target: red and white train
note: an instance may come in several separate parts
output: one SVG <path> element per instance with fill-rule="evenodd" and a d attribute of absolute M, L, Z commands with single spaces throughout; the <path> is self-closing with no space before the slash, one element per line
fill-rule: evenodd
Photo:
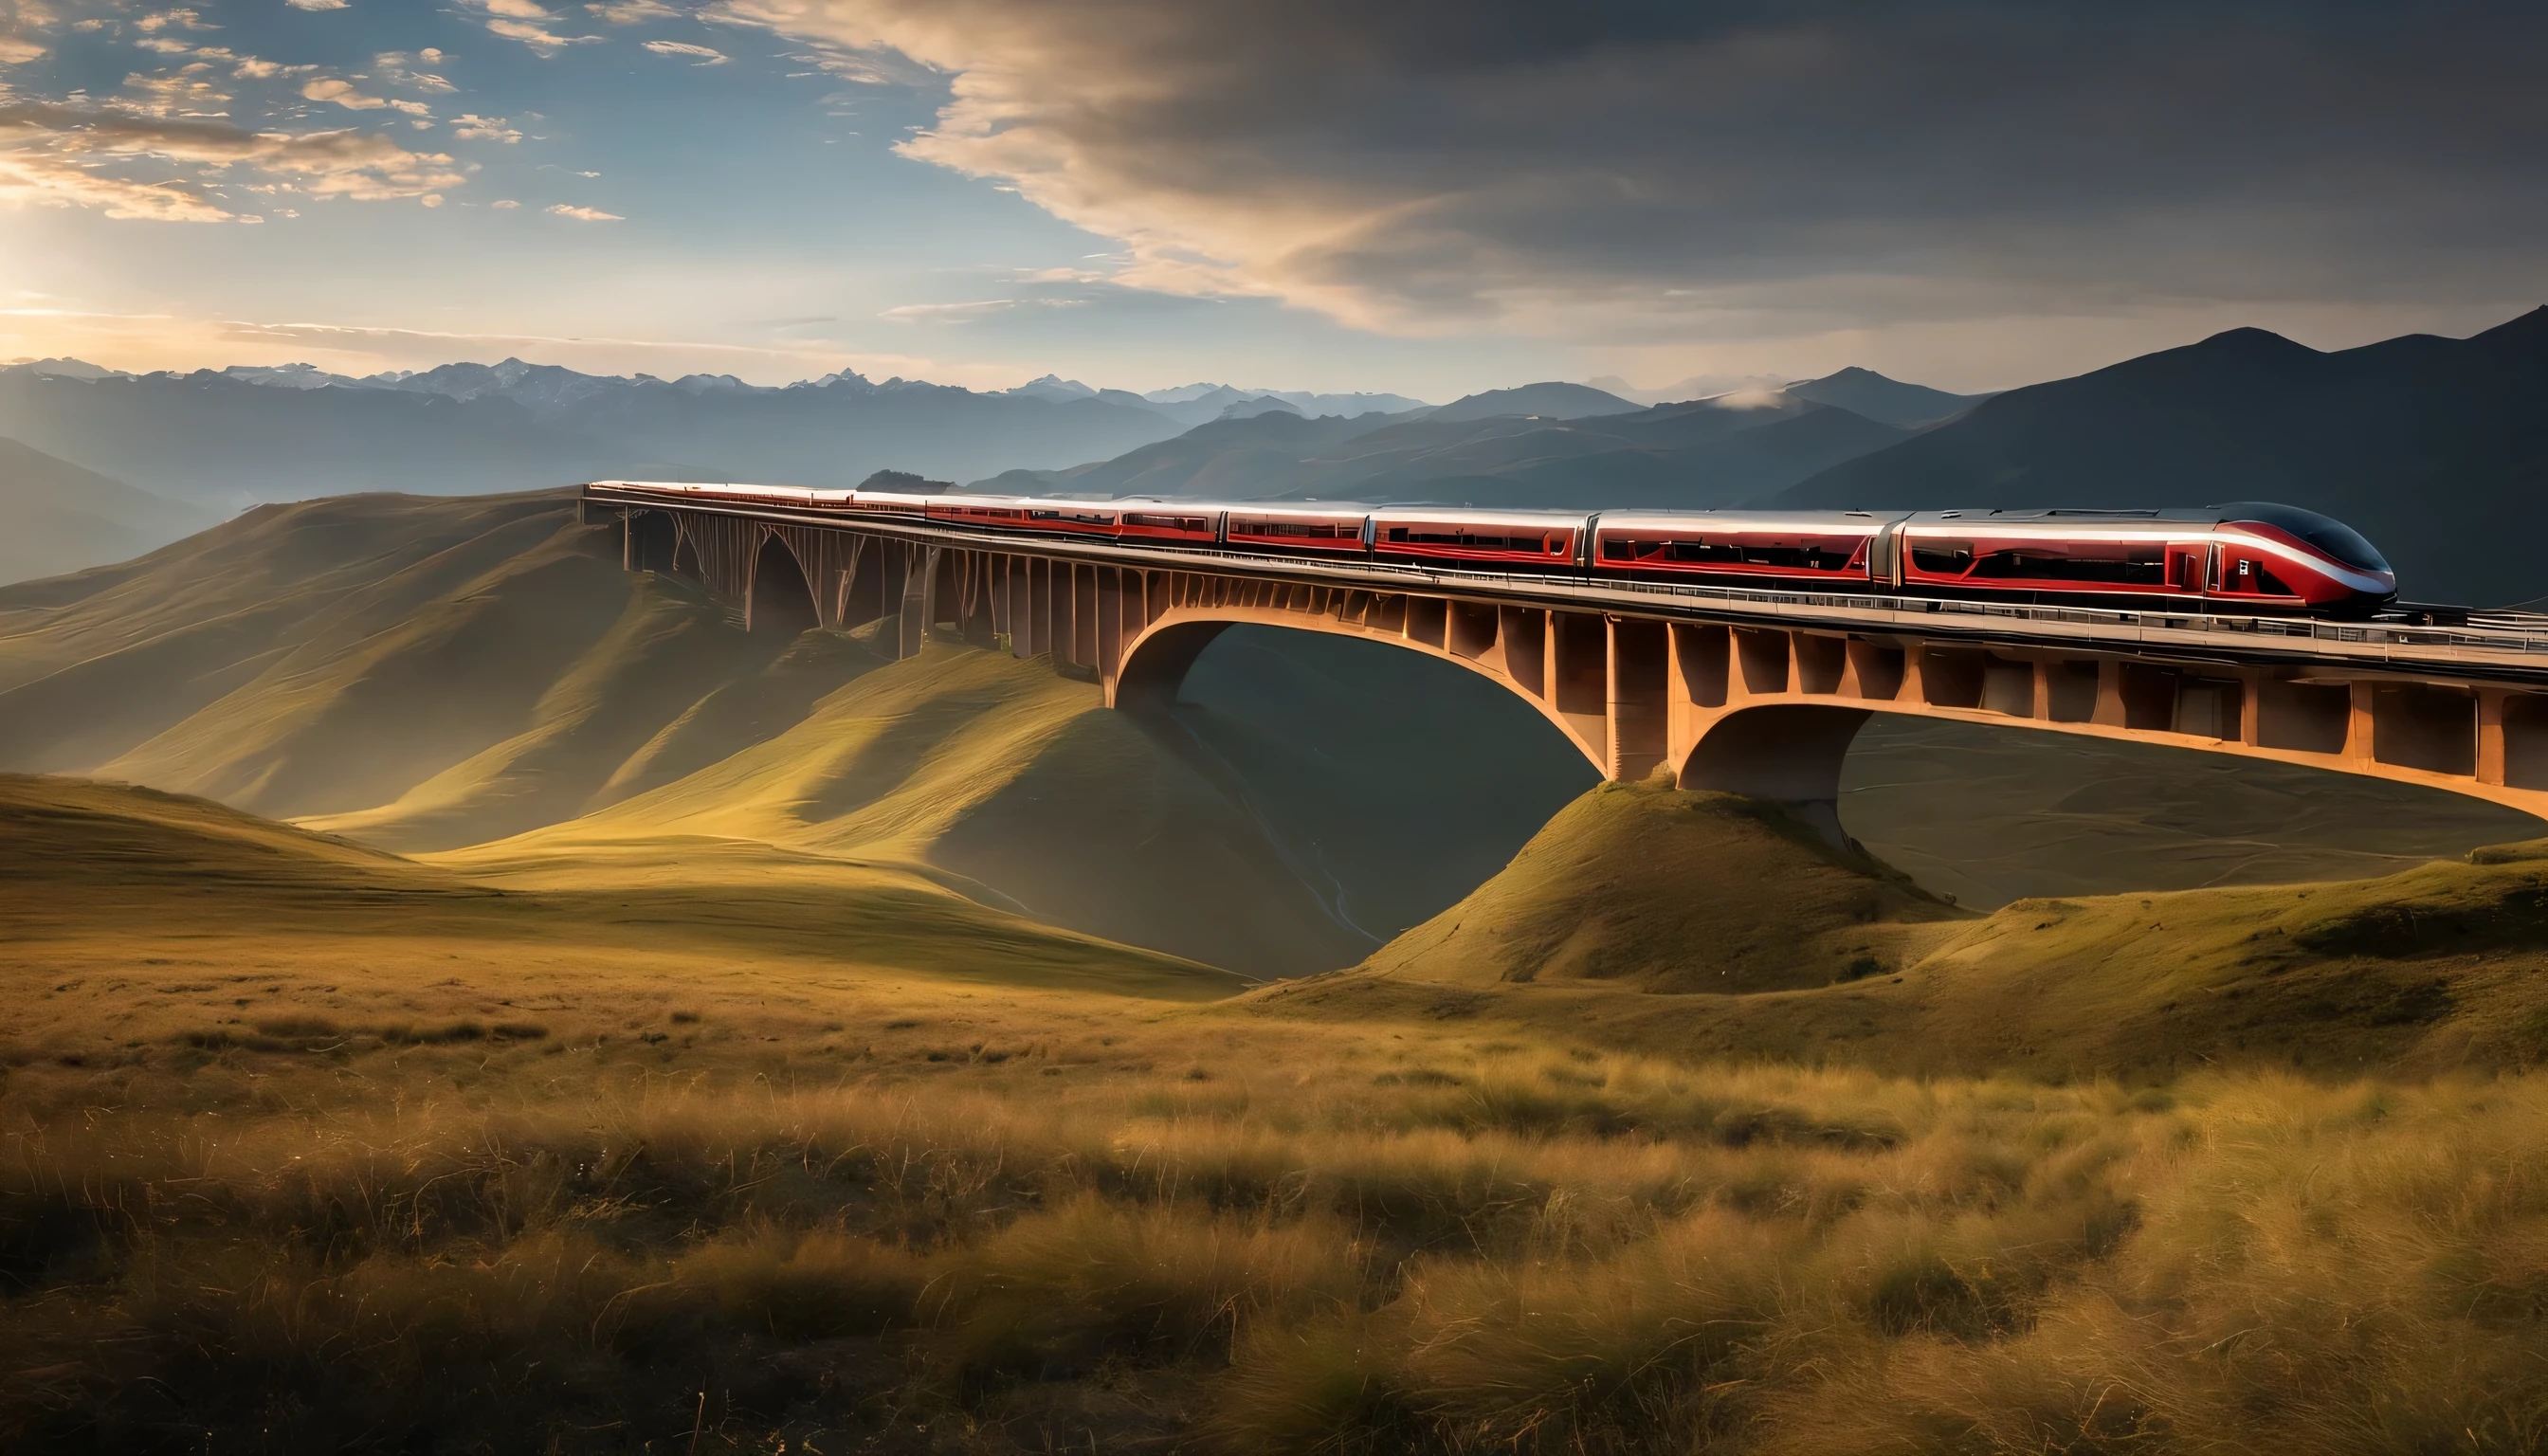
<path fill-rule="evenodd" d="M 1083 500 L 731 485 L 602 482 L 595 487 L 617 496 L 918 520 L 945 526 L 1280 556 L 1484 569 L 1502 572 L 2027 602 L 2151 607 L 2184 606 L 2338 616 L 2364 616 L 2396 598 L 2396 575 L 2368 540 L 2331 517 L 2284 504 L 2244 502 L 2196 509 L 1851 511 L 1566 511 L 1143 500 Z"/>

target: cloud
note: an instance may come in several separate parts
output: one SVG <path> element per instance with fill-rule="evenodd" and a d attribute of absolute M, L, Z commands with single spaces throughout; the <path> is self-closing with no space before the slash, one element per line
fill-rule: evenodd
<path fill-rule="evenodd" d="M 348 8 L 348 0 L 285 0 L 291 8 L 306 11 L 334 11 Z"/>
<path fill-rule="evenodd" d="M 165 30 L 208 31 L 221 29 L 203 21 L 197 11 L 191 8 L 177 8 L 140 17 L 134 22 L 136 29 L 147 34 Z"/>
<path fill-rule="evenodd" d="M 306 73 L 318 69 L 314 65 L 288 65 L 251 56 L 237 57 L 233 72 L 234 76 L 244 79 L 271 79 L 286 75 Z"/>
<path fill-rule="evenodd" d="M 2190 302 L 2510 298 L 2535 294 L 2548 216 L 2548 94 L 2535 69 L 2548 45 L 2548 6 L 2457 0 L 2412 8 L 2230 0 L 2050 8 L 2015 0 L 1884 6 L 1826 0 L 1766 7 L 1541 0 L 1231 0 L 1167 7 L 1148 0 L 720 0 L 711 17 L 774 30 L 845 72 L 902 64 L 944 77 L 953 97 L 902 154 L 1012 188 L 1049 213 L 1128 245 L 1125 282 L 1157 290 L 1279 298 L 1364 326 L 1415 333 L 1488 327 L 1595 338 L 1794 332 L 1911 320 L 2157 309 Z"/>
<path fill-rule="evenodd" d="M 487 118 L 472 114 L 464 114 L 452 120 L 456 139 L 473 140 L 490 140 L 510 144 L 519 142 L 522 135 L 519 131 L 509 128 L 503 118 Z"/>
<path fill-rule="evenodd" d="M 131 110 L 91 110 L 45 103 L 0 104 L 0 202 L 95 208 L 111 218 L 183 222 L 245 221 L 222 203 L 211 184 L 235 169 L 260 173 L 310 195 L 366 200 L 413 197 L 460 185 L 468 175 L 449 155 L 411 152 L 383 136 L 348 130 L 296 134 L 248 131 L 224 121 L 163 117 Z M 133 169 L 145 164 L 157 177 L 132 175 Z"/>
<path fill-rule="evenodd" d="M 594 223 L 624 221 L 623 216 L 590 208 L 556 203 L 544 210 L 549 214 L 581 222 Z"/>
<path fill-rule="evenodd" d="M 599 0 L 583 8 L 607 23 L 615 25 L 634 25 L 679 18 L 685 13 L 656 0 Z"/>
<path fill-rule="evenodd" d="M 361 93 L 349 82 L 339 78 L 323 77 L 311 80 L 302 88 L 301 95 L 311 100 L 333 103 L 349 110 L 372 110 L 387 107 L 390 103 L 383 99 Z"/>
<path fill-rule="evenodd" d="M 1039 299 L 1001 299 L 936 304 L 905 305 L 882 311 L 877 317 L 891 321 L 940 324 L 963 323 L 1024 308 L 1060 309 L 1084 307 L 1086 300 L 1066 298 L 1043 298 Z"/>
<path fill-rule="evenodd" d="M 376 72 L 394 83 L 430 93 L 450 93 L 458 88 L 439 74 L 413 69 L 411 59 L 424 59 L 428 63 L 438 63 L 442 57 L 438 50 L 429 49 L 414 58 L 398 51 L 381 52 L 374 57 L 373 67 Z"/>
<path fill-rule="evenodd" d="M 520 205 L 517 201 L 509 199 L 493 201 L 490 205 L 493 210 L 505 211 L 517 210 Z"/>
<path fill-rule="evenodd" d="M 233 98 L 211 79 L 212 65 L 198 60 L 161 76 L 147 76 L 136 73 L 125 77 L 123 104 L 134 111 L 150 116 L 220 117 L 228 114 L 220 109 Z"/>
<path fill-rule="evenodd" d="M 722 52 L 707 46 L 669 41 L 657 40 L 644 43 L 642 47 L 654 53 L 672 56 L 698 57 L 697 65 L 725 64 L 730 58 Z"/>
<path fill-rule="evenodd" d="M 492 33 L 521 43 L 543 57 L 553 57 L 569 46 L 601 42 L 601 37 L 562 35 L 551 29 L 557 20 L 548 10 L 530 0 L 463 0 L 464 4 L 485 14 L 484 26 Z"/>
<path fill-rule="evenodd" d="M 57 18 L 45 0 L 0 0 L 0 66 L 21 64 L 35 60 L 46 53 L 48 46 L 41 37 Z"/>

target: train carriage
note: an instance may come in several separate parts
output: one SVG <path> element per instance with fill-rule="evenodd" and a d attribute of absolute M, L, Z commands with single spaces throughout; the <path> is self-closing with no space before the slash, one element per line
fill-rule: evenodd
<path fill-rule="evenodd" d="M 1811 587 L 1865 583 L 1871 579 L 1870 561 L 1889 522 L 1868 512 L 1604 512 L 1594 519 L 1592 563 L 1595 570 L 1667 579 L 1718 578 Z"/>
<path fill-rule="evenodd" d="M 1220 541 L 1221 508 L 1188 501 L 1142 502 L 1120 513 L 1117 538 L 1130 541 L 1152 541 L 1210 546 Z"/>
<path fill-rule="evenodd" d="M 2073 600 L 2129 606 L 2162 605 L 2170 598 L 2264 610 L 2369 610 L 2395 597 L 2396 577 L 2376 551 L 2350 528 L 2318 513 L 2264 501 L 2198 509 L 1923 511 L 1902 522 L 1898 587 L 1909 592 L 2035 600 Z"/>
<path fill-rule="evenodd" d="M 1582 514 L 1550 511 L 1505 511 L 1395 506 L 1372 512 L 1370 530 L 1372 555 L 1379 559 L 1456 563 L 1536 570 L 1575 570 L 1583 565 L 1581 551 L 1592 518 Z"/>
<path fill-rule="evenodd" d="M 1310 553 L 1324 556 L 1365 554 L 1369 546 L 1370 510 L 1359 504 L 1273 505 L 1257 503 L 1229 505 L 1227 509 L 1224 542 L 1235 549 Z"/>

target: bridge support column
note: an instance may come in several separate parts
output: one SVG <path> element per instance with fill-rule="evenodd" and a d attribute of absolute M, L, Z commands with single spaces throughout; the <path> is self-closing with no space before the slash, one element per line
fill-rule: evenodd
<path fill-rule="evenodd" d="M 1640 780 L 1665 762 L 1670 747 L 1669 671 L 1669 635 L 1663 622 L 1613 617 L 1608 619 L 1608 773 L 1611 779 Z"/>

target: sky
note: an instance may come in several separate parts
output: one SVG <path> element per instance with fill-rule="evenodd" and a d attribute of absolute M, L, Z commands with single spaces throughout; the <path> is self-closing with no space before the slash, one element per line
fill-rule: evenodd
<path fill-rule="evenodd" d="M 0 359 L 67 355 L 130 370 L 305 361 L 347 373 L 514 356 L 605 373 L 728 373 L 770 384 L 846 370 L 998 389 L 1049 372 L 1136 391 L 1210 379 L 1245 387 L 1390 391 L 1432 400 L 1542 379 L 1809 377 L 1854 364 L 1949 389 L 1994 389 L 2062 376 L 2245 324 L 2333 348 L 2417 330 L 2465 335 L 2548 300 L 2548 15 L 2535 3 L 1935 3 L 1402 0 L 205 0 L 188 8 L 105 0 L 0 0 Z"/>

